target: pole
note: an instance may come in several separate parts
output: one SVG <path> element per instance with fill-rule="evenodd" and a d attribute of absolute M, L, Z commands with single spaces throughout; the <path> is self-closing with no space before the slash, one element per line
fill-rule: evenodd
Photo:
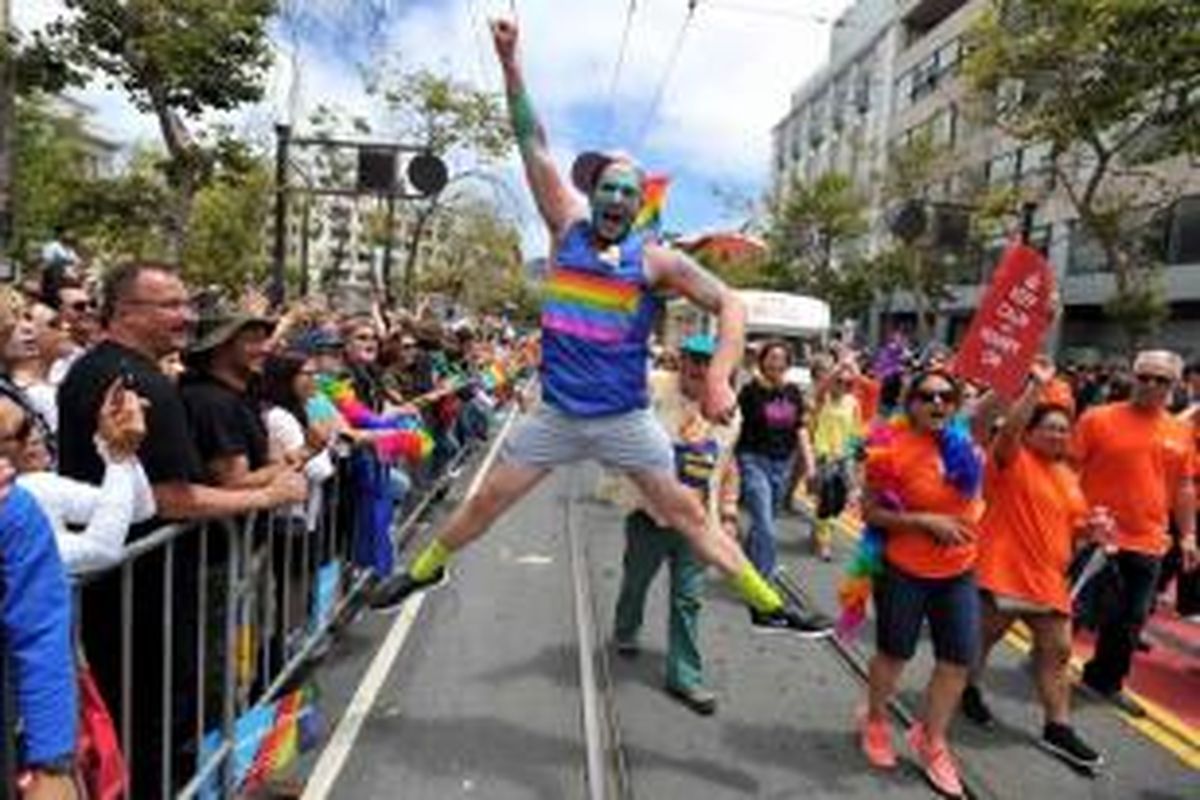
<path fill-rule="evenodd" d="M 300 259 L 301 263 L 300 282 L 300 290 L 301 296 L 307 298 L 309 291 L 309 245 L 312 198 L 305 198 L 302 213 L 302 236 L 300 246 Z"/>
<path fill-rule="evenodd" d="M 0 44 L 5 50 L 0 56 L 0 280 L 16 280 L 15 269 L 9 259 L 10 240 L 13 228 L 12 189 L 12 155 L 13 133 L 15 126 L 15 95 L 13 59 L 7 49 L 10 45 L 10 0 L 0 0 Z"/>
<path fill-rule="evenodd" d="M 287 233 L 287 204 L 288 194 L 287 183 L 288 153 L 291 134 L 291 126 L 286 124 L 276 124 L 276 170 L 275 181 L 276 191 L 274 245 L 273 261 L 269 297 L 273 308 L 280 309 L 286 298 L 285 273 Z"/>
<path fill-rule="evenodd" d="M 387 215 L 382 268 L 382 294 L 385 308 L 391 308 L 393 299 L 391 274 L 393 245 L 395 230 L 395 198 L 394 194 L 388 194 L 386 200 Z M 406 280 L 405 293 L 405 302 L 408 302 L 407 294 L 408 288 Z"/>

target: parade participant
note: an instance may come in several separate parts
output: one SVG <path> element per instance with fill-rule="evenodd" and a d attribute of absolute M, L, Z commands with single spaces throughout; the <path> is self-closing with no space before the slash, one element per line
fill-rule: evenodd
<path fill-rule="evenodd" d="M 834 523 L 848 503 L 853 477 L 853 455 L 859 439 L 861 412 L 857 397 L 853 393 L 856 383 L 856 371 L 852 364 L 842 363 L 836 368 L 825 386 L 819 390 L 814 413 L 813 434 L 813 448 L 816 460 L 815 480 L 817 504 L 813 535 L 817 554 L 824 561 L 831 560 Z"/>
<path fill-rule="evenodd" d="M 784 341 L 772 341 L 764 344 L 758 354 L 758 370 L 754 380 L 743 388 L 738 398 L 743 424 L 736 450 L 742 486 L 742 501 L 750 516 L 746 540 L 747 555 L 760 573 L 771 577 L 776 569 L 776 514 L 790 489 L 793 459 L 798 458 L 797 476 L 806 476 L 812 461 L 808 433 L 805 427 L 804 399 L 799 387 L 785 382 L 784 377 L 791 364 L 791 350 Z"/>
<path fill-rule="evenodd" d="M 614 636 L 618 653 L 630 657 L 639 651 L 637 636 L 642 624 L 647 591 L 664 560 L 670 565 L 670 587 L 666 690 L 701 716 L 715 713 L 718 698 L 704 686 L 698 632 L 704 574 L 703 566 L 692 552 L 685 537 L 660 523 L 634 493 L 626 493 L 623 504 L 631 509 L 625 520 L 626 545 L 623 574 L 616 608 Z M 680 347 L 681 363 L 679 372 L 656 371 L 650 375 L 652 408 L 674 443 L 676 473 L 682 483 L 702 498 L 711 522 L 717 520 L 736 539 L 737 514 L 737 468 L 731 453 L 739 424 L 713 425 L 702 417 L 699 406 L 709 364 L 717 345 L 712 336 L 698 335 L 687 338 Z"/>
<path fill-rule="evenodd" d="M 1138 716 L 1145 711 L 1120 691 L 1132 665 L 1132 659 L 1142 628 L 1152 607 L 1160 564 L 1169 547 L 1168 522 L 1172 511 L 1178 530 L 1185 572 L 1197 567 L 1196 502 L 1193 483 L 1194 449 L 1191 431 L 1171 416 L 1166 407 L 1174 385 L 1181 377 L 1181 358 L 1169 351 L 1154 350 L 1139 352 L 1134 363 L 1134 382 L 1132 399 L 1090 409 L 1079 420 L 1074 439 L 1074 452 L 1078 460 L 1084 494 L 1090 503 L 1110 508 L 1116 520 L 1118 553 L 1114 557 L 1121 578 L 1112 609 L 1100 621 L 1096 650 L 1082 672 L 1084 685 Z"/>
<path fill-rule="evenodd" d="M 882 558 L 874 582 L 876 651 L 870 662 L 868 704 L 860 716 L 860 744 L 871 765 L 889 769 L 897 764 L 886 710 L 905 666 L 915 653 L 923 625 L 928 620 L 936 663 L 926 688 L 922 714 L 906 736 L 928 781 L 945 796 L 962 797 L 962 785 L 946 739 L 949 724 L 979 650 L 980 614 L 978 591 L 972 570 L 976 554 L 977 524 L 984 508 L 979 493 L 983 466 L 963 421 L 954 419 L 960 397 L 958 385 L 949 374 L 934 368 L 914 375 L 904 401 L 905 417 L 871 431 L 866 445 L 864 517 L 871 528 L 863 538 L 882 536 Z"/>
<path fill-rule="evenodd" d="M 982 673 L 990 651 L 1018 618 L 1032 630 L 1036 681 L 1045 719 L 1040 746 L 1081 768 L 1095 768 L 1103 762 L 1101 755 L 1080 739 L 1069 723 L 1069 662 L 1071 654 L 1071 608 L 1067 572 L 1076 541 L 1083 537 L 1102 541 L 1112 533 L 1112 519 L 1102 507 L 1089 510 L 1076 474 L 1066 463 L 1072 418 L 1068 406 L 1043 402 L 1048 387 L 1054 384 L 1054 368 L 1047 362 L 1035 363 L 1028 386 L 1007 414 L 992 445 L 984 489 L 987 508 L 981 522 L 977 575 L 983 598 L 982 651 L 976 674 Z M 976 681 L 963 692 L 962 713 L 977 724 L 990 726 L 992 717 Z"/>
<path fill-rule="evenodd" d="M 750 565 L 736 543 L 711 526 L 700 500 L 676 479 L 671 443 L 647 407 L 648 340 L 660 303 L 655 293 L 664 289 L 686 297 L 719 318 L 719 341 L 701 394 L 701 413 L 712 422 L 728 421 L 737 407 L 729 380 L 743 349 L 745 309 L 734 293 L 684 254 L 650 243 L 629 230 L 642 201 L 641 169 L 627 156 L 586 153 L 577 158 L 571 175 L 576 186 L 591 199 L 591 214 L 567 188 L 553 162 L 545 133 L 532 108 L 517 57 L 517 25 L 506 20 L 492 23 L 494 43 L 504 74 L 510 111 L 528 182 L 553 242 L 542 312 L 541 379 L 544 402 L 515 429 L 503 448 L 499 463 L 406 570 L 379 588 L 372 602 L 377 609 L 397 608 L 410 594 L 443 581 L 451 554 L 485 533 L 498 517 L 535 487 L 555 466 L 591 459 L 629 475 L 663 523 L 684 535 L 699 559 L 717 565 L 752 610 L 757 625 L 809 635 L 828 635 L 829 621 L 788 608 L 777 591 Z"/>

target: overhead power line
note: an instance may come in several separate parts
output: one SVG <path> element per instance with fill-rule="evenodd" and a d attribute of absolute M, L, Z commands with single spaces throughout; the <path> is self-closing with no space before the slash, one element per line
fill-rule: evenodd
<path fill-rule="evenodd" d="M 633 21 L 637 8 L 637 0 L 629 0 L 616 61 L 610 83 L 608 95 L 608 105 L 612 105 L 622 69 L 627 48 Z"/>
<path fill-rule="evenodd" d="M 663 96 L 675 69 L 688 31 L 693 20 L 699 0 L 688 0 L 687 13 L 672 44 L 664 70 L 656 87 L 651 104 L 636 137 L 635 143 L 640 146 L 657 115 Z"/>

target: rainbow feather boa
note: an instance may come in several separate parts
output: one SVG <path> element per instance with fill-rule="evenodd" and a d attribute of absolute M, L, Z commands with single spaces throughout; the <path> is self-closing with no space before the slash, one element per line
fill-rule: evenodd
<path fill-rule="evenodd" d="M 318 379 L 318 387 L 333 403 L 347 423 L 358 429 L 388 432 L 375 440 L 375 448 L 381 459 L 391 462 L 402 458 L 412 464 L 428 459 L 433 452 L 434 444 L 432 437 L 425 428 L 419 415 L 402 413 L 387 415 L 376 414 L 358 398 L 349 379 L 323 376 Z"/>
<path fill-rule="evenodd" d="M 850 638 L 860 631 L 865 622 L 874 578 L 883 573 L 884 530 L 872 525 L 865 525 L 855 555 L 848 564 L 838 588 L 838 598 L 841 611 L 837 626 L 838 634 L 844 638 Z M 900 492 L 901 480 L 894 463 L 880 454 L 909 426 L 906 417 L 898 416 L 874 425 L 864 441 L 865 471 L 866 484 L 870 486 L 880 504 L 890 510 L 903 510 L 903 505 Z M 946 481 L 965 497 L 977 497 L 982 484 L 983 462 L 964 418 L 956 417 L 939 435 L 939 452 Z"/>

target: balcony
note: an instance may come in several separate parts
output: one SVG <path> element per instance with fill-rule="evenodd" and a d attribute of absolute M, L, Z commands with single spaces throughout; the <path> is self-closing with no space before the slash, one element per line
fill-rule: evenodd
<path fill-rule="evenodd" d="M 916 0 L 904 15 L 902 20 L 905 28 L 907 46 L 911 46 L 922 39 L 945 20 L 967 4 L 967 0 Z"/>

